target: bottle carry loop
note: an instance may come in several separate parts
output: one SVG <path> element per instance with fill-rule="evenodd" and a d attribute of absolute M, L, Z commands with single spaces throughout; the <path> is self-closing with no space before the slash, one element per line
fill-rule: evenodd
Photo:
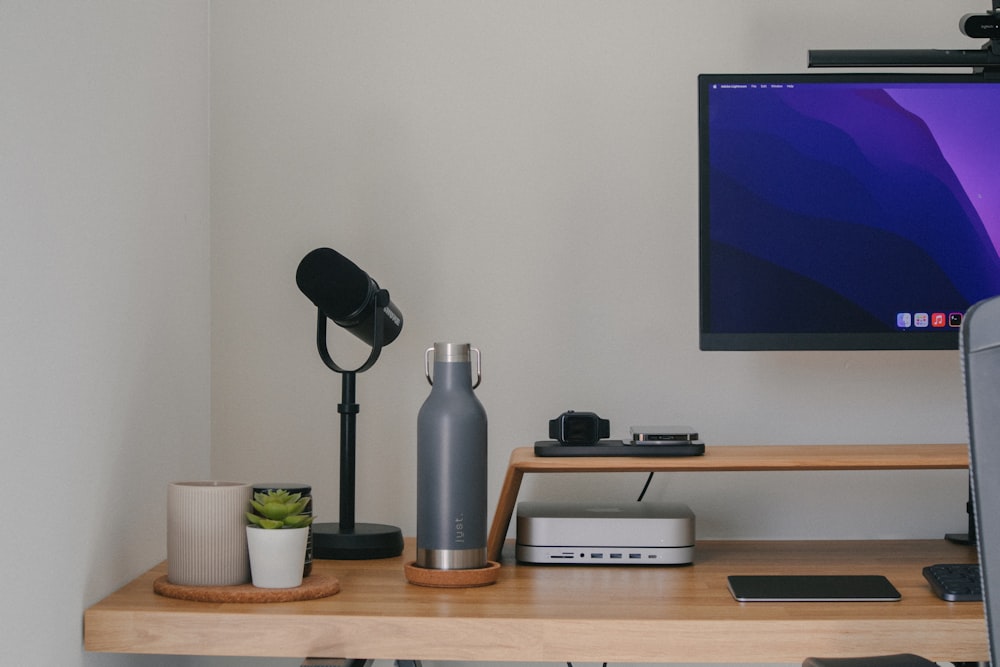
<path fill-rule="evenodd" d="M 435 349 L 433 346 L 426 349 L 425 354 L 425 376 L 429 384 L 433 387 L 432 371 L 432 357 Z M 481 354 L 478 348 L 470 347 L 470 352 L 475 354 L 476 379 L 472 386 L 472 389 L 477 388 L 481 382 L 482 377 L 481 372 Z"/>

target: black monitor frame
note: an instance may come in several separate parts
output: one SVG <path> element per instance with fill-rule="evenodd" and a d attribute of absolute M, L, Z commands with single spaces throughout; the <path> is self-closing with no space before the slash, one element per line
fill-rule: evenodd
<path fill-rule="evenodd" d="M 700 286 L 699 321 L 699 341 L 701 350 L 954 350 L 958 348 L 958 328 L 950 327 L 937 331 L 893 331 L 860 333 L 846 332 L 776 333 L 724 332 L 709 330 L 712 282 L 710 248 L 710 193 L 709 137 L 705 129 L 708 110 L 708 95 L 713 83 L 740 81 L 763 83 L 804 83 L 837 82 L 893 83 L 951 82 L 989 85 L 981 74 L 931 74 L 919 73 L 893 74 L 871 73 L 809 73 L 804 74 L 704 74 L 699 76 L 699 157 L 700 171 L 699 276 Z"/>

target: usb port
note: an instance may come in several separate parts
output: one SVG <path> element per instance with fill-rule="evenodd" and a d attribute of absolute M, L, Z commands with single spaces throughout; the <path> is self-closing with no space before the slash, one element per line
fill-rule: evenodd
<path fill-rule="evenodd" d="M 596 553 L 591 553 L 590 556 L 593 559 L 602 559 L 603 557 L 603 553 L 595 552 Z"/>
<path fill-rule="evenodd" d="M 641 559 L 642 555 L 639 553 L 630 553 L 629 556 L 630 559 Z"/>
<path fill-rule="evenodd" d="M 609 556 L 613 559 L 620 559 L 624 556 L 620 553 L 613 553 Z"/>

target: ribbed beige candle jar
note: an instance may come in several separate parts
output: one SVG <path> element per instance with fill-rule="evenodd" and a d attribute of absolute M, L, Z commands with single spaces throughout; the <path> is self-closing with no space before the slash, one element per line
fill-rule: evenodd
<path fill-rule="evenodd" d="M 249 563 L 245 529 L 247 522 L 245 517 L 252 495 L 252 485 L 248 483 L 217 481 L 171 482 L 168 487 L 167 524 L 168 579 L 172 584 L 199 586 L 220 586 L 241 584 L 249 581 Z"/>

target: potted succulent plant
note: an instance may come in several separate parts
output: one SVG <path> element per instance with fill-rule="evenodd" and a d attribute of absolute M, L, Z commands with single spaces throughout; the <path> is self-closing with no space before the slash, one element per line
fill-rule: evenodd
<path fill-rule="evenodd" d="M 303 566 L 309 527 L 314 517 L 303 512 L 311 499 L 299 493 L 291 493 L 283 489 L 255 493 L 251 503 L 251 510 L 245 513 L 249 523 L 246 528 L 250 561 L 251 578 L 254 586 L 265 588 L 293 588 L 302 584 Z"/>

